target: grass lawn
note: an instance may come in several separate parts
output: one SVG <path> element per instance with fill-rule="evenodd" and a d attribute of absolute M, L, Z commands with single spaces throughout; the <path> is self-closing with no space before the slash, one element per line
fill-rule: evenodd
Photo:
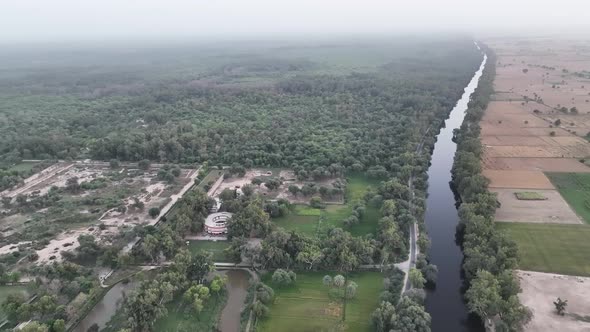
<path fill-rule="evenodd" d="M 223 251 L 230 246 L 230 241 L 211 241 L 203 240 L 201 241 L 189 241 L 188 249 L 191 253 L 195 254 L 199 251 L 204 250 L 209 251 L 213 253 L 213 260 L 216 262 L 229 262 Z"/>
<path fill-rule="evenodd" d="M 590 226 L 586 225 L 542 224 L 496 222 L 497 227 L 507 232 L 518 245 L 520 260 L 520 268 L 526 270 L 583 276 L 590 276 Z"/>
<path fill-rule="evenodd" d="M 322 279 L 325 274 L 336 275 L 331 272 L 298 272 L 296 285 L 286 288 L 278 288 L 274 287 L 276 296 L 275 303 L 270 306 L 270 315 L 258 323 L 257 331 L 261 332 L 280 331 L 329 331 L 340 323 L 342 311 L 342 303 L 329 297 L 329 289 L 322 284 Z M 362 272 L 349 275 L 350 279 L 359 285 L 356 298 L 348 301 L 346 312 L 345 331 L 370 331 L 370 315 L 378 305 L 379 294 L 382 290 L 382 274 L 375 272 Z M 263 281 L 272 286 L 270 273 L 262 277 Z"/>
<path fill-rule="evenodd" d="M 354 174 L 347 177 L 348 183 L 346 197 L 347 204 L 341 205 L 327 205 L 324 210 L 316 209 L 311 208 L 305 205 L 296 205 L 290 215 L 273 219 L 274 223 L 287 230 L 296 230 L 308 235 L 313 235 L 317 234 L 319 221 L 321 215 L 323 221 L 321 226 L 325 227 L 330 225 L 344 228 L 343 224 L 343 220 L 351 215 L 353 202 L 362 198 L 369 186 L 377 187 L 379 180 L 372 180 L 361 174 Z M 375 232 L 379 218 L 379 209 L 367 205 L 365 213 L 360 223 L 348 229 L 353 236 L 360 236 Z"/>
<path fill-rule="evenodd" d="M 306 205 L 294 205 L 290 215 L 272 219 L 274 220 L 272 221 L 279 226 L 289 231 L 293 229 L 308 235 L 313 235 L 317 233 L 318 222 L 323 210 L 312 208 Z"/>
<path fill-rule="evenodd" d="M 9 170 L 13 170 L 21 172 L 24 172 L 32 170 L 32 168 L 38 163 L 32 162 L 21 162 L 10 167 Z"/>
<path fill-rule="evenodd" d="M 167 306 L 168 311 L 167 315 L 157 320 L 153 327 L 153 331 L 169 332 L 186 331 L 217 331 L 218 322 L 221 311 L 225 305 L 227 298 L 227 291 L 219 296 L 212 294 L 208 300 L 204 304 L 203 309 L 198 315 L 193 311 L 191 307 L 182 304 L 182 296 L 180 296 L 169 304 Z"/>
<path fill-rule="evenodd" d="M 556 187 L 562 196 L 574 210 L 585 222 L 590 224 L 590 173 L 547 173 L 547 175 L 551 181 Z"/>

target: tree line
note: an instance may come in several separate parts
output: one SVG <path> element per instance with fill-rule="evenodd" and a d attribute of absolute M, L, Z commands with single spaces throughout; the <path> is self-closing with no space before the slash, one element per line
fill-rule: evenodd
<path fill-rule="evenodd" d="M 480 140 L 480 122 L 493 92 L 496 58 L 492 50 L 484 46 L 488 59 L 477 88 L 473 94 L 462 126 L 454 131 L 454 139 L 457 144 L 457 150 L 452 171 L 453 184 L 459 194 L 461 204 L 459 210 L 460 223 L 457 229 L 464 255 L 463 268 L 468 286 L 465 296 L 469 311 L 477 314 L 487 326 L 495 326 L 496 330 L 509 331 L 521 331 L 531 317 L 530 311 L 519 302 L 517 294 L 521 291 L 514 272 L 518 262 L 517 245 L 494 226 L 494 215 L 498 203 L 495 194 L 488 191 L 489 181 L 483 176 L 481 163 L 482 147 Z"/>

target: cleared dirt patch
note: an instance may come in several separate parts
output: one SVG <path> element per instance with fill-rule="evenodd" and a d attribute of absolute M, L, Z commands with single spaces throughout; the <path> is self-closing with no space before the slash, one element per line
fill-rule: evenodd
<path fill-rule="evenodd" d="M 563 331 L 570 331 L 574 332 L 586 331 L 590 331 L 590 300 L 590 278 L 582 277 L 576 277 L 545 273 L 525 271 L 517 271 L 522 290 L 519 296 L 521 302 L 532 310 L 533 314 L 533 319 L 525 328 L 526 331 Z M 569 302 L 568 303 L 565 316 L 560 316 L 555 313 L 555 308 L 553 303 L 558 297 Z"/>
<path fill-rule="evenodd" d="M 490 180 L 489 188 L 517 188 L 522 191 L 528 189 L 554 189 L 553 185 L 545 175 L 543 172 L 537 171 L 520 171 L 516 170 L 512 171 L 500 170 L 484 170 L 482 174 Z"/>
<path fill-rule="evenodd" d="M 557 190 L 536 190 L 535 192 L 546 199 L 540 200 L 523 200 L 516 197 L 517 193 L 527 192 L 527 189 L 494 189 L 490 191 L 497 193 L 497 198 L 501 205 L 496 211 L 495 220 L 499 221 L 533 223 L 553 223 L 576 224 L 581 224 L 582 222 L 561 196 Z"/>

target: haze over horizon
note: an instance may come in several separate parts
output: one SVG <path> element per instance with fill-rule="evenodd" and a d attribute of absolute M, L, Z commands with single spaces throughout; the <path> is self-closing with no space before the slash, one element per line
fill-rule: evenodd
<path fill-rule="evenodd" d="M 144 0 L 119 1 L 115 0 L 92 1 L 58 0 L 47 1 L 35 0 L 22 0 L 10 2 L 5 1 L 0 12 L 0 43 L 68 42 L 72 41 L 194 38 L 209 39 L 298 37 L 309 38 L 325 35 L 350 35 L 448 32 L 471 33 L 558 33 L 562 32 L 587 33 L 590 24 L 587 19 L 590 6 L 589 2 L 576 0 L 564 0 L 556 2 L 525 0 L 520 1 L 498 0 L 485 3 L 466 0 L 420 0 L 407 3 L 381 0 L 349 1 L 328 0 L 322 1 L 302 0 L 289 2 L 265 0 L 238 1 L 234 0 L 208 1 L 170 0 L 166 1 Z"/>

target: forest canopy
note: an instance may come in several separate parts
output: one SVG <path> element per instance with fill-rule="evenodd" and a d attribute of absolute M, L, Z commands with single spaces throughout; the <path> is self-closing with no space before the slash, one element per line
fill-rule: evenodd
<path fill-rule="evenodd" d="M 68 159 L 87 158 L 137 161 L 145 159 L 166 162 L 200 162 L 208 160 L 213 163 L 292 167 L 302 176 L 320 167 L 338 164 L 350 169 L 366 170 L 377 165 L 395 173 L 402 164 L 400 158 L 421 136 L 429 125 L 437 125 L 456 101 L 479 61 L 479 55 L 469 39 L 438 40 L 400 39 L 355 44 L 281 45 L 237 45 L 230 49 L 226 45 L 159 48 L 151 47 L 103 50 L 100 56 L 78 56 L 67 63 L 67 50 L 59 49 L 42 56 L 27 53 L 2 55 L 4 61 L 15 64 L 11 69 L 0 67 L 0 161 L 7 165 L 23 159 Z M 44 65 L 32 65 L 27 60 L 36 60 Z"/>

